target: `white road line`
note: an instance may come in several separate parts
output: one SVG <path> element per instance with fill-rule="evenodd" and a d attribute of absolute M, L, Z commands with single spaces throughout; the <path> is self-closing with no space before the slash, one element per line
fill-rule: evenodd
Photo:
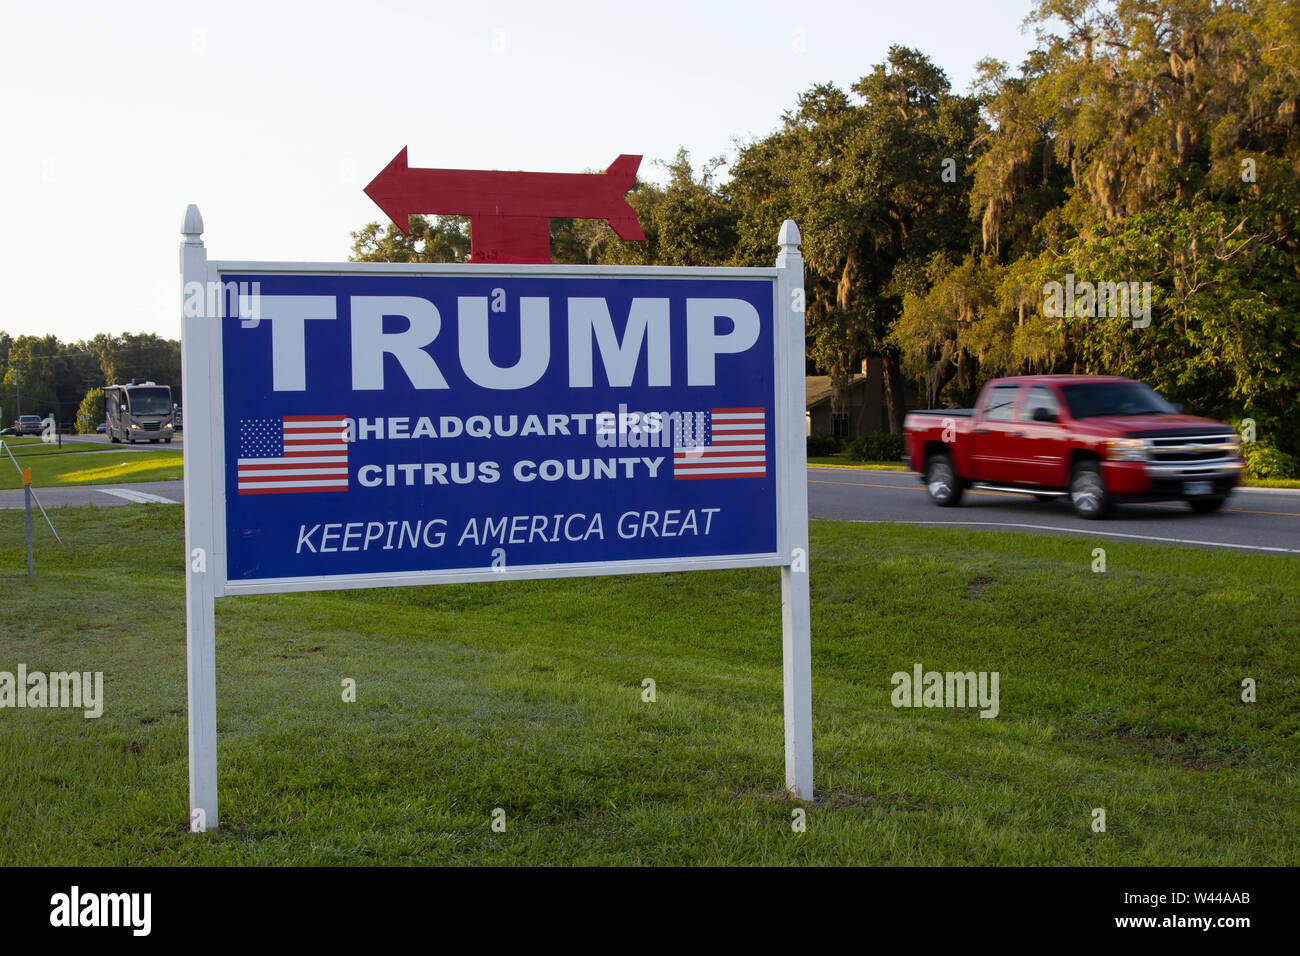
<path fill-rule="evenodd" d="M 894 469 L 890 469 L 850 466 L 837 466 L 807 465 L 808 471 L 815 471 L 826 474 L 841 473 L 849 471 L 867 472 L 874 476 L 892 474 L 908 478 L 913 482 L 918 482 L 919 473 L 912 470 L 899 471 Z M 1300 489 L 1263 487 L 1240 485 L 1233 489 L 1233 494 L 1260 494 L 1269 495 L 1300 496 Z"/>
<path fill-rule="evenodd" d="M 173 500 L 165 497 L 144 492 L 120 488 L 98 488 L 94 490 L 136 503 L 152 503 L 179 504 Z"/>
<path fill-rule="evenodd" d="M 897 523 L 913 525 L 979 526 L 1020 528 L 1039 531 L 1048 530 L 1087 536 L 1104 536 L 1135 539 L 1167 543 L 1175 543 L 1278 553 L 1291 553 L 1300 554 L 1300 549 L 1249 545 L 1232 543 L 1134 534 L 1023 523 L 1001 522 L 925 521 L 910 521 L 898 519 L 830 519 L 834 520 L 848 520 L 854 523 Z"/>

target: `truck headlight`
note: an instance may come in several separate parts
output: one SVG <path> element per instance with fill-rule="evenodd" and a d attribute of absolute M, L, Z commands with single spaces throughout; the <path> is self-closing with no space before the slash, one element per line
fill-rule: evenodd
<path fill-rule="evenodd" d="M 133 423 L 129 426 L 133 429 L 139 429 L 140 425 Z"/>
<path fill-rule="evenodd" d="M 164 427 L 168 429 L 169 429 L 173 428 L 173 424 L 169 422 L 170 423 L 166 423 Z"/>
<path fill-rule="evenodd" d="M 1142 461 L 1147 459 L 1147 443 L 1140 439 L 1112 439 L 1105 442 L 1106 457 L 1111 460 L 1122 461 Z"/>

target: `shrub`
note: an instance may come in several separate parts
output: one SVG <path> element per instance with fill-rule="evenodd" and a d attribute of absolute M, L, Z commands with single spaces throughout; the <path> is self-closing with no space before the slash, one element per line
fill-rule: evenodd
<path fill-rule="evenodd" d="M 868 435 L 853 442 L 848 447 L 849 458 L 860 461 L 887 462 L 898 462 L 904 455 L 904 442 L 902 436 L 882 432 Z"/>
<path fill-rule="evenodd" d="M 816 434 L 812 434 L 807 437 L 807 456 L 812 457 L 823 457 L 838 453 L 842 446 L 841 441 L 838 437 Z"/>
<path fill-rule="evenodd" d="M 1256 441 L 1244 443 L 1242 447 L 1242 454 L 1246 461 L 1246 472 L 1248 477 L 1260 479 L 1273 478 L 1300 478 L 1300 464 L 1294 456 L 1282 451 L 1270 443 Z"/>
<path fill-rule="evenodd" d="M 79 434 L 94 434 L 97 425 L 105 421 L 105 396 L 102 388 L 95 387 L 88 390 L 79 406 L 77 413 L 76 428 Z"/>

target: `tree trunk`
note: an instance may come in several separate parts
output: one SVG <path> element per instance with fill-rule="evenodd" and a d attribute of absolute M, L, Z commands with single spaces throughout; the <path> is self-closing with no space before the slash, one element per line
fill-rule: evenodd
<path fill-rule="evenodd" d="M 951 356 L 945 354 L 941 356 L 928 367 L 924 376 L 925 398 L 925 407 L 932 409 L 939 407 L 940 393 L 956 375 L 958 371 L 958 366 Z"/>
<path fill-rule="evenodd" d="M 882 356 L 882 377 L 885 395 L 890 434 L 901 435 L 903 430 L 903 422 L 906 411 L 904 394 L 904 380 L 896 352 L 887 349 Z"/>

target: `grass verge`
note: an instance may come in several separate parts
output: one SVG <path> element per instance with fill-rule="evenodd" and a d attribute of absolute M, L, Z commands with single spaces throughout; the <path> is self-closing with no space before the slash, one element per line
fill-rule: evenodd
<path fill-rule="evenodd" d="M 18 465 L 32 469 L 32 485 L 38 489 L 94 484 L 142 481 L 178 480 L 182 477 L 182 450 L 130 451 L 112 445 L 87 447 L 82 443 L 66 443 L 61 447 L 36 441 L 11 446 Z M 21 488 L 21 476 L 6 453 L 0 461 L 0 490 Z"/>
<path fill-rule="evenodd" d="M 847 453 L 842 452 L 826 456 L 810 456 L 807 461 L 809 466 L 832 467 L 846 467 L 893 471 L 909 471 L 906 466 L 898 462 L 872 462 L 858 461 L 850 458 Z"/>

